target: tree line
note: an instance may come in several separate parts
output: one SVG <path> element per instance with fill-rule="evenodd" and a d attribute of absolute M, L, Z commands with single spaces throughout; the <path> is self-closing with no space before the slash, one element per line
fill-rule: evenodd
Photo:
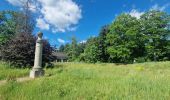
<path fill-rule="evenodd" d="M 145 12 L 138 20 L 137 18 L 130 15 L 131 14 L 124 13 L 118 16 L 117 17 L 112 23 L 101 28 L 101 30 L 98 36 L 89 38 L 86 43 L 77 43 L 76 38 L 72 38 L 72 42 L 70 44 L 62 45 L 59 47 L 59 51 L 64 52 L 69 56 L 69 61 L 80 61 L 92 63 L 100 62 L 121 63 L 145 62 L 148 61 L 163 61 L 170 60 L 170 16 L 168 13 L 160 11 L 151 10 L 147 12 Z"/>

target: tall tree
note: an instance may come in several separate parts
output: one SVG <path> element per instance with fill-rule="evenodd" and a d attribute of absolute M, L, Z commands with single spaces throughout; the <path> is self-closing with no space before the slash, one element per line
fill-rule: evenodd
<path fill-rule="evenodd" d="M 170 32 L 168 28 L 168 25 L 170 21 L 170 15 L 167 14 L 167 13 L 159 11 L 157 11 L 151 10 L 153 11 L 148 11 L 148 12 L 141 16 L 141 21 L 140 19 L 141 23 L 142 30 L 143 36 L 144 34 L 146 38 L 145 39 L 145 47 L 147 51 L 147 57 L 150 59 L 155 61 L 163 59 L 163 58 L 166 53 L 166 48 L 168 44 L 167 40 L 170 34 Z"/>
<path fill-rule="evenodd" d="M 65 45 L 61 45 L 59 48 L 59 52 L 64 52 L 65 47 L 63 46 Z"/>
<path fill-rule="evenodd" d="M 100 61 L 100 55 L 99 57 L 100 53 L 98 47 L 99 47 L 98 44 L 98 38 L 96 37 L 91 37 L 91 38 L 87 40 L 86 46 L 84 50 L 84 53 L 82 53 L 80 59 L 86 62 L 92 63 L 96 63 L 96 62 Z"/>
<path fill-rule="evenodd" d="M 64 52 L 68 54 L 69 54 L 70 48 L 70 44 L 68 43 L 66 44 L 65 44 L 64 48 Z"/>
<path fill-rule="evenodd" d="M 138 24 L 138 20 L 134 17 L 133 17 L 128 14 L 123 14 L 119 16 L 118 16 L 116 20 L 111 24 L 109 34 L 107 34 L 107 39 L 106 41 L 108 46 L 107 47 L 107 51 L 110 56 L 110 62 L 114 62 L 125 63 L 132 62 L 134 58 L 131 56 L 133 55 L 132 52 L 134 48 L 137 48 L 137 44 L 135 44 L 139 41 L 137 41 L 137 37 L 138 33 L 139 33 L 137 28 Z"/>
<path fill-rule="evenodd" d="M 32 34 L 33 31 L 35 26 L 35 22 L 32 11 L 31 10 L 31 9 L 35 9 L 36 11 L 36 8 L 32 8 L 32 5 L 36 2 L 32 0 L 25 0 L 20 2 L 22 2 L 22 11 L 18 14 L 16 16 L 17 20 L 16 18 L 17 25 L 16 27 L 17 33 L 23 33 Z"/>
<path fill-rule="evenodd" d="M 106 37 L 109 32 L 109 25 L 107 25 L 103 27 L 102 28 L 99 34 L 98 39 L 98 43 L 99 57 L 99 61 L 102 62 L 107 62 L 108 61 L 108 57 L 109 57 L 107 52 L 106 49 L 107 46 L 106 41 Z"/>
<path fill-rule="evenodd" d="M 78 47 L 76 38 L 74 37 L 73 36 L 72 41 L 70 48 L 70 53 L 71 61 L 73 61 L 77 59 L 78 58 L 78 54 L 77 50 L 78 52 Z"/>
<path fill-rule="evenodd" d="M 0 45 L 2 45 L 8 41 L 11 37 L 15 35 L 16 27 L 16 23 L 15 18 L 16 20 L 15 14 L 16 16 L 17 12 L 11 11 L 1 11 L 0 14 Z"/>
<path fill-rule="evenodd" d="M 15 67 L 22 68 L 29 67 L 33 66 L 34 62 L 35 47 L 36 37 L 35 38 L 32 34 L 28 34 L 23 33 L 19 34 L 16 34 L 18 35 L 14 38 L 13 38 L 5 44 L 1 50 L 2 52 L 2 56 L 3 60 L 7 61 L 8 62 Z M 43 58 L 42 56 L 43 64 L 42 62 L 43 68 L 47 62 L 48 64 L 53 61 L 54 61 L 54 55 L 53 57 L 52 53 L 54 49 L 52 46 L 51 48 L 51 46 L 47 40 L 43 40 Z"/>
<path fill-rule="evenodd" d="M 79 54 L 78 50 L 79 51 L 78 47 L 79 49 L 77 41 L 75 37 L 72 37 L 72 41 L 71 44 L 66 44 L 64 48 L 64 52 L 68 55 L 70 61 L 74 61 L 78 59 Z"/>

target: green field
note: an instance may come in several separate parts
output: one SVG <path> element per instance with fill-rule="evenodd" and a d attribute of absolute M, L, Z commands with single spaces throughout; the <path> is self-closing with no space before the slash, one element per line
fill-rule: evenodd
<path fill-rule="evenodd" d="M 29 69 L 21 69 L 11 68 L 10 69 L 9 64 L 2 62 L 0 62 L 0 80 L 3 80 L 12 78 L 23 77 L 27 75 L 28 75 L 29 71 Z"/>
<path fill-rule="evenodd" d="M 6 84 L 0 85 L 0 100 L 64 100 L 109 100 L 107 99 L 114 100 L 170 100 L 170 62 L 161 62 L 157 63 L 151 62 L 153 63 L 132 64 L 128 65 L 102 64 L 96 64 L 74 63 L 62 63 L 64 64 L 59 63 L 55 65 L 54 69 L 47 69 L 45 77 L 35 79 L 30 81 L 20 82 L 12 81 L 8 81 Z M 5 79 L 9 76 L 23 76 L 29 73 L 29 69 L 16 69 L 4 68 L 4 69 L 0 66 L 3 70 L 0 74 L 1 80 Z"/>

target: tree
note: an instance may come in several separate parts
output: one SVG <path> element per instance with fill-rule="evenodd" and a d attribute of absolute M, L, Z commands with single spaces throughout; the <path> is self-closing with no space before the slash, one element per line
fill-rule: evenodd
<path fill-rule="evenodd" d="M 78 49 L 78 45 L 77 41 L 75 37 L 73 37 L 72 40 L 71 44 L 66 44 L 65 50 L 64 50 L 67 54 L 69 58 L 70 61 L 74 61 L 78 59 L 79 54 Z"/>
<path fill-rule="evenodd" d="M 55 50 L 55 48 L 51 46 L 48 40 L 43 39 L 43 47 L 42 60 L 42 65 L 43 67 L 46 66 L 46 63 L 48 68 L 53 67 L 51 63 L 51 62 L 55 61 L 55 55 L 54 57 L 53 53 Z"/>
<path fill-rule="evenodd" d="M 34 35 L 28 34 L 18 34 L 17 36 L 6 43 L 1 50 L 2 50 L 2 56 L 3 60 L 7 61 L 8 62 L 12 65 L 16 67 L 28 67 L 33 66 L 34 62 L 34 58 L 35 44 L 36 39 L 32 36 Z"/>
<path fill-rule="evenodd" d="M 98 43 L 99 57 L 99 61 L 102 62 L 107 62 L 108 60 L 109 55 L 108 54 L 106 50 L 107 45 L 106 42 L 106 37 L 109 32 L 109 25 L 107 25 L 103 27 L 102 28 L 99 34 L 98 39 Z"/>
<path fill-rule="evenodd" d="M 9 40 L 10 40 L 10 38 L 17 34 L 24 33 L 28 34 L 32 34 L 35 24 L 35 23 L 34 19 L 30 10 L 31 3 L 33 3 L 33 0 L 25 0 L 27 1 L 23 1 L 22 11 L 1 11 L 0 14 L 0 45 L 2 45 Z"/>
<path fill-rule="evenodd" d="M 3 60 L 4 60 L 10 63 L 12 66 L 20 68 L 31 67 L 33 66 L 34 62 L 35 49 L 36 37 L 32 36 L 34 35 L 29 34 L 21 33 L 23 34 L 19 34 L 14 38 L 13 38 L 5 44 L 1 50 L 2 50 L 2 56 Z M 43 40 L 43 57 L 42 55 L 43 65 L 42 63 L 43 67 L 44 67 L 47 62 L 48 64 L 53 61 L 54 61 L 54 56 L 52 54 L 53 50 L 55 49 L 51 47 L 51 46 L 47 40 Z"/>
<path fill-rule="evenodd" d="M 71 60 L 73 61 L 77 59 L 79 54 L 78 53 L 77 51 L 78 49 L 77 41 L 75 37 L 72 38 L 71 49 Z"/>
<path fill-rule="evenodd" d="M 102 62 L 123 63 L 132 63 L 135 61 L 139 62 L 152 61 L 170 60 L 170 37 L 170 15 L 164 12 L 151 10 L 145 13 L 138 19 L 134 17 L 129 14 L 122 14 L 116 18 L 114 22 L 109 25 L 104 26 L 101 30 L 99 34 L 99 36 L 92 38 L 88 39 L 86 43 L 82 45 L 82 44 L 77 43 L 74 39 L 71 44 L 69 44 L 65 45 L 65 49 L 64 49 L 70 57 L 71 61 L 75 61 L 72 59 L 75 58 L 79 57 L 80 61 L 91 62 L 91 63 Z"/>
<path fill-rule="evenodd" d="M 15 35 L 16 28 L 16 24 L 15 17 L 16 19 L 15 15 L 17 14 L 17 12 L 11 11 L 1 11 L 0 14 L 0 46 L 1 46 L 5 43 L 12 37 Z"/>
<path fill-rule="evenodd" d="M 109 35 L 108 33 L 106 38 L 107 48 L 107 52 L 110 56 L 109 58 L 110 62 L 123 63 L 125 63 L 132 62 L 134 58 L 132 55 L 133 55 L 133 52 L 134 48 L 137 48 L 138 38 L 137 36 L 139 32 L 138 31 L 138 20 L 134 17 L 133 17 L 128 14 L 123 14 L 119 16 L 118 16 L 116 20 L 110 25 L 109 30 Z"/>
<path fill-rule="evenodd" d="M 61 45 L 59 48 L 59 52 L 64 52 L 65 47 L 63 46 L 65 45 Z"/>
<path fill-rule="evenodd" d="M 163 59 L 165 57 L 167 50 L 166 48 L 168 44 L 168 42 L 167 40 L 170 34 L 170 32 L 168 28 L 168 25 L 170 21 L 170 15 L 166 14 L 165 12 L 157 11 L 151 10 L 153 11 L 149 11 L 143 15 L 142 15 L 140 20 L 141 22 L 142 32 L 145 37 L 145 46 L 147 54 L 147 58 L 148 58 L 153 61 L 153 60 L 155 61 Z"/>
<path fill-rule="evenodd" d="M 31 10 L 31 9 L 35 9 L 36 11 L 36 8 L 32 8 L 31 4 L 32 5 L 35 4 L 36 0 L 35 1 L 33 0 L 25 0 L 20 2 L 22 2 L 22 9 L 21 7 L 22 11 L 20 13 L 16 14 L 16 20 L 17 24 L 16 29 L 17 32 L 15 33 L 23 33 L 32 34 L 33 31 L 35 26 L 35 22 L 32 11 Z"/>
<path fill-rule="evenodd" d="M 68 54 L 69 54 L 70 48 L 70 44 L 68 43 L 66 44 L 65 44 L 64 48 L 64 52 Z"/>
<path fill-rule="evenodd" d="M 84 52 L 84 51 L 86 44 L 87 43 L 78 43 L 78 52 L 77 50 L 78 54 L 79 55 Z"/>
<path fill-rule="evenodd" d="M 98 62 L 100 58 L 99 57 L 100 51 L 99 53 L 98 44 L 98 38 L 94 37 L 89 39 L 88 38 L 88 42 L 87 40 L 86 46 L 84 50 L 84 54 L 83 52 L 80 56 L 80 59 L 86 62 L 93 63 L 94 63 Z"/>

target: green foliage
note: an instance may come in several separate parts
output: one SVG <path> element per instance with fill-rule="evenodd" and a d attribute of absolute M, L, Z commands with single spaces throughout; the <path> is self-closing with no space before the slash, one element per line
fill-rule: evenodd
<path fill-rule="evenodd" d="M 59 52 L 64 52 L 65 47 L 63 46 L 65 45 L 61 45 L 59 48 Z"/>
<path fill-rule="evenodd" d="M 76 38 L 74 36 L 72 39 L 72 42 L 70 46 L 70 52 L 68 54 L 70 58 L 71 61 L 75 61 L 78 57 L 79 56 L 79 52 L 76 51 L 78 51 L 78 47 Z"/>
<path fill-rule="evenodd" d="M 118 17 L 110 26 L 110 30 L 107 36 L 107 40 L 106 41 L 108 45 L 107 46 L 107 51 L 110 56 L 110 61 L 113 62 L 118 62 L 125 63 L 132 62 L 133 60 L 135 55 L 132 54 L 134 49 L 135 50 L 136 50 L 141 47 L 139 47 L 138 42 L 139 42 L 137 38 L 139 38 L 138 24 L 139 23 L 137 19 L 135 17 L 131 17 L 131 16 L 127 14 L 123 14 L 119 16 Z M 142 43 L 141 44 L 142 46 Z"/>
<path fill-rule="evenodd" d="M 100 33 L 99 37 L 96 37 L 88 39 L 88 41 L 84 43 L 77 43 L 75 38 L 72 39 L 72 43 L 70 44 L 66 44 L 64 47 L 64 53 L 65 51 L 68 54 L 70 61 L 75 61 L 75 60 L 87 62 L 91 63 L 102 62 L 107 62 L 108 58 L 108 55 L 106 51 L 106 43 L 105 43 L 107 32 L 109 31 L 108 28 L 109 28 L 108 26 L 104 26 Z M 61 44 L 60 49 L 63 48 L 63 47 Z"/>
<path fill-rule="evenodd" d="M 170 21 L 170 15 L 166 14 L 165 12 L 155 11 L 150 11 L 141 16 L 141 20 L 140 18 L 141 23 L 141 27 L 143 28 L 142 32 L 145 37 L 145 48 L 147 53 L 147 57 L 152 60 L 157 61 L 162 60 L 166 53 L 167 53 L 167 49 L 166 48 L 168 44 L 167 45 L 168 41 L 167 40 L 170 34 L 170 30 L 168 29 L 168 25 Z"/>
<path fill-rule="evenodd" d="M 76 51 L 78 51 L 78 46 L 77 41 L 75 37 L 73 37 L 72 40 L 71 44 L 66 44 L 64 48 L 64 50 L 68 56 L 69 57 L 69 61 L 74 61 L 78 58 L 79 54 L 80 53 Z M 62 44 L 60 47 L 61 49 Z"/>
<path fill-rule="evenodd" d="M 80 61 L 90 62 L 92 63 L 101 62 L 122 63 L 144 62 L 149 61 L 163 61 L 170 60 L 170 43 L 169 39 L 170 35 L 170 15 L 164 12 L 152 10 L 145 13 L 138 19 L 135 17 L 133 17 L 129 14 L 125 14 L 125 13 L 120 15 L 109 25 L 103 26 L 98 37 L 88 39 L 87 41 L 81 49 L 80 50 L 79 45 L 74 39 L 71 44 L 69 44 L 65 45 L 65 50 L 63 51 L 67 52 L 70 57 L 70 61 L 74 61 L 75 59 L 79 58 Z"/>
<path fill-rule="evenodd" d="M 34 20 L 31 15 L 27 16 L 29 15 L 25 15 L 27 14 L 23 12 L 7 11 L 0 11 L 0 45 L 2 45 L 7 42 L 10 38 L 17 34 L 22 33 L 27 33 L 31 34 L 34 29 L 35 24 L 33 23 L 35 23 Z"/>
<path fill-rule="evenodd" d="M 0 11 L 0 45 L 2 45 L 8 41 L 15 33 L 16 29 L 15 31 L 16 27 L 16 21 L 15 23 L 16 16 L 15 18 L 16 12 L 12 11 Z"/>
<path fill-rule="evenodd" d="M 69 61 L 78 61 L 82 58 L 80 58 L 80 54 L 84 52 L 85 44 L 86 43 L 77 43 L 77 41 L 75 37 L 73 37 L 72 40 L 71 44 L 66 44 L 65 46 L 61 45 L 59 48 L 60 53 L 61 52 L 64 52 L 68 55 L 69 59 Z"/>
<path fill-rule="evenodd" d="M 95 38 L 90 38 L 87 42 L 84 52 L 82 55 L 82 57 L 85 57 L 83 58 L 85 62 L 93 63 L 97 63 L 95 62 L 99 61 L 99 54 L 100 54 L 98 46 L 98 38 L 94 37 Z"/>
<path fill-rule="evenodd" d="M 99 34 L 98 39 L 98 45 L 96 46 L 98 46 L 99 60 L 101 62 L 107 62 L 109 58 L 109 56 L 106 49 L 107 46 L 106 41 L 106 37 L 109 32 L 109 25 L 107 25 L 103 27 L 102 28 Z"/>

